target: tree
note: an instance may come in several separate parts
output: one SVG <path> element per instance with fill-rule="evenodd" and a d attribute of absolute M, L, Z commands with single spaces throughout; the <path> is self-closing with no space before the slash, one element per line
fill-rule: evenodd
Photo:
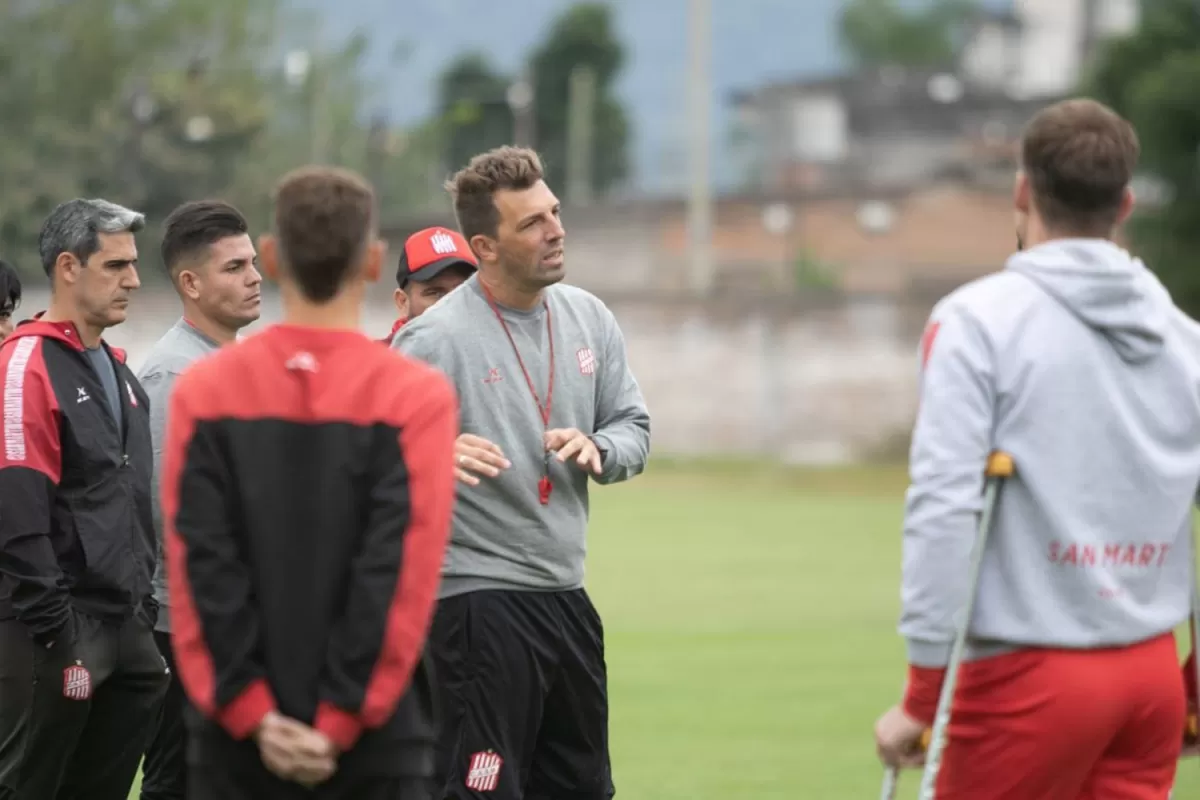
<path fill-rule="evenodd" d="M 1085 92 L 1107 104 L 1131 121 L 1138 133 L 1142 149 L 1140 170 L 1166 184 L 1171 201 L 1158 208 L 1138 210 L 1128 225 L 1134 250 L 1158 273 L 1179 305 L 1193 315 L 1200 315 L 1200 273 L 1195 268 L 1196 254 L 1200 251 L 1200 105 L 1196 101 L 1196 86 L 1200 85 L 1200 7 L 1192 0 L 1159 0 L 1144 5 L 1142 23 L 1133 34 L 1104 46 L 1085 84 Z"/>
<path fill-rule="evenodd" d="M 257 230 L 267 223 L 272 185 L 282 172 L 313 159 L 364 170 L 368 165 L 368 128 L 363 109 L 370 91 L 360 76 L 366 41 L 358 36 L 333 49 L 313 48 L 307 74 L 289 83 L 278 66 L 263 59 L 298 24 L 306 22 L 310 32 L 320 21 L 284 11 L 279 0 L 90 0 L 86 3 L 0 3 L 0 187 L 0 251 L 27 271 L 37 269 L 36 236 L 42 221 L 55 204 L 75 196 L 103 196 L 146 213 L 148 222 L 142 261 L 153 264 L 157 227 L 176 205 L 190 199 L 216 195 L 242 206 Z M 161 273 L 148 268 L 146 278 Z"/>
<path fill-rule="evenodd" d="M 55 204 L 73 196 L 104 196 L 146 212 L 152 227 L 179 201 L 225 188 L 242 152 L 261 129 L 266 98 L 253 56 L 270 41 L 276 16 L 272 0 L 249 5 L 233 0 L 100 0 L 83 4 L 6 4 L 0 12 L 0 115 L 6 120 L 4 141 L 0 144 L 0 186 L 21 186 L 21 192 L 0 192 L 0 246 L 28 270 L 36 264 L 35 238 L 42 219 Z"/>
<path fill-rule="evenodd" d="M 438 125 L 443 133 L 444 145 L 442 156 L 446 169 L 455 170 L 466 164 L 473 155 L 512 141 L 513 131 L 513 117 L 506 98 L 510 80 L 495 69 L 481 53 L 465 53 L 449 64 L 440 76 L 439 83 Z"/>
<path fill-rule="evenodd" d="M 544 159 L 548 183 L 559 191 L 566 187 L 568 152 L 567 132 L 570 113 L 571 75 L 578 66 L 592 69 L 595 87 L 592 126 L 591 172 L 594 190 L 599 194 L 628 175 L 629 122 L 622 105 L 613 92 L 613 84 L 624 61 L 624 47 L 617 38 L 610 5 L 603 3 L 581 3 L 569 8 L 553 22 L 542 44 L 534 50 L 530 62 L 535 100 L 536 144 Z"/>
<path fill-rule="evenodd" d="M 970 0 L 933 0 L 924 8 L 917 10 L 906 9 L 896 0 L 850 0 L 839 17 L 839 36 L 842 46 L 859 66 L 868 67 L 896 66 L 907 67 L 940 67 L 951 63 L 958 53 L 961 35 L 966 25 L 978 11 L 977 3 Z"/>

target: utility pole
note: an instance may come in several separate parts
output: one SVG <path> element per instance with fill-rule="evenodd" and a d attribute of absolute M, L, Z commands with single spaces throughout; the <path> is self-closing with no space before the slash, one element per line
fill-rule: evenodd
<path fill-rule="evenodd" d="M 578 65 L 572 71 L 570 77 L 568 107 L 569 112 L 567 138 L 568 153 L 567 168 L 567 188 L 568 202 L 573 206 L 587 206 L 592 200 L 592 167 L 594 159 L 594 138 L 596 79 L 595 71 L 590 65 Z"/>
<path fill-rule="evenodd" d="M 713 217 L 710 174 L 711 144 L 710 120 L 711 112 L 711 0 L 689 0 L 688 31 L 688 85 L 687 100 L 688 162 L 689 185 L 687 218 L 689 275 L 692 290 L 703 296 L 711 289 L 713 277 L 712 228 Z"/>
<path fill-rule="evenodd" d="M 318 26 L 313 33 L 312 61 L 309 74 L 310 88 L 309 104 L 310 164 L 324 164 L 327 155 L 329 126 L 327 103 L 327 94 L 329 87 L 328 60 L 323 49 L 323 39 Z"/>
<path fill-rule="evenodd" d="M 517 81 L 510 86 L 507 92 L 506 99 L 513 115 L 514 127 L 513 136 L 515 145 L 526 147 L 535 147 L 535 107 L 536 99 L 532 80 L 528 69 L 525 69 Z"/>

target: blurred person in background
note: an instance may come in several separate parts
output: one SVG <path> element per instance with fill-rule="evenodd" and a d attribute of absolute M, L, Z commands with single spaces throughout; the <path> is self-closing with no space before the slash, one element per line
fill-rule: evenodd
<path fill-rule="evenodd" d="M 182 304 L 182 316 L 149 351 L 138 377 L 150 399 L 150 418 L 154 457 L 153 513 L 160 554 L 154 575 L 154 592 L 160 608 L 154 636 L 172 674 L 154 735 L 145 754 L 140 800 L 183 800 L 186 790 L 186 728 L 182 717 L 187 700 L 179 681 L 171 649 L 169 603 L 162 547 L 162 522 L 158 483 L 166 431 L 166 409 L 175 380 L 191 363 L 236 340 L 238 331 L 260 318 L 262 278 L 256 268 L 257 254 L 244 217 L 236 208 L 224 202 L 207 200 L 188 203 L 171 212 L 165 223 L 160 255 Z"/>
<path fill-rule="evenodd" d="M 564 236 L 558 200 L 543 180 L 542 162 L 533 150 L 503 147 L 475 157 L 449 184 L 460 228 L 479 261 L 479 271 L 456 290 L 398 331 L 392 347 L 441 368 L 457 386 L 462 406 L 462 433 L 477 436 L 481 447 L 456 450 L 459 489 L 440 599 L 429 640 L 444 720 L 437 758 L 443 799 L 605 800 L 614 794 L 609 758 L 607 683 L 602 622 L 583 586 L 589 480 L 611 485 L 642 473 L 650 447 L 650 420 L 641 392 L 627 362 L 623 336 L 611 311 L 589 292 L 564 284 Z"/>
<path fill-rule="evenodd" d="M 22 287 L 19 275 L 14 267 L 6 261 L 0 259 L 0 341 L 6 339 L 14 330 L 13 316 L 21 301 Z"/>
<path fill-rule="evenodd" d="M 407 239 L 400 257 L 397 275 L 397 288 L 394 293 L 394 302 L 398 312 L 398 318 L 384 342 L 390 343 L 399 329 L 410 319 L 416 318 L 475 273 L 478 263 L 467 242 L 458 232 L 440 227 L 433 227 L 416 232 Z"/>
<path fill-rule="evenodd" d="M 458 424 L 455 397 L 446 377 L 425 365 L 389 352 L 359 331 L 366 285 L 379 277 L 386 247 L 377 237 L 374 191 L 358 175 L 334 168 L 307 168 L 286 175 L 275 193 L 274 234 L 259 240 L 264 272 L 278 282 L 284 321 L 197 361 L 178 380 L 170 398 L 162 487 L 173 644 L 180 678 L 188 696 L 188 800 L 334 800 L 428 800 L 436 726 L 433 687 L 422 653 L 440 578 L 454 497 L 453 444 Z"/>
<path fill-rule="evenodd" d="M 144 227 L 143 215 L 106 201 L 77 199 L 58 206 L 44 223 L 39 241 L 42 264 L 52 286 L 49 308 L 34 321 L 24 323 L 0 345 L 0 373 L 5 379 L 5 443 L 0 455 L 0 721 L 0 798 L 7 800 L 126 800 L 168 682 L 167 669 L 153 638 L 156 610 L 151 584 L 156 554 L 151 509 L 152 452 L 147 397 L 120 351 L 103 342 L 104 331 L 125 321 L 131 294 L 140 286 L 135 234 Z"/>

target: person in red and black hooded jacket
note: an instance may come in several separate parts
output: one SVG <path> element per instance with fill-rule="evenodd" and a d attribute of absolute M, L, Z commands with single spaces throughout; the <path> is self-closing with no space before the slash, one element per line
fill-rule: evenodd
<path fill-rule="evenodd" d="M 4 436 L 0 459 L 0 740 L 0 797 L 17 800 L 43 800 L 66 796 L 103 800 L 127 797 L 169 677 L 152 635 L 155 613 L 151 584 L 156 548 L 151 518 L 152 457 L 147 398 L 121 352 L 102 341 L 103 332 L 125 320 L 131 293 L 139 287 L 135 233 L 145 225 L 143 215 L 102 200 L 74 200 L 58 206 L 44 223 L 39 242 L 42 264 L 51 281 L 52 297 L 48 310 L 20 326 L 0 346 Z"/>
<path fill-rule="evenodd" d="M 384 348 L 358 330 L 366 284 L 378 278 L 385 248 L 376 237 L 374 191 L 359 175 L 339 169 L 305 168 L 284 177 L 275 193 L 274 234 L 261 239 L 258 250 L 264 270 L 280 287 L 284 321 L 196 362 L 180 376 L 169 399 L 161 487 L 173 647 L 180 681 L 198 714 L 188 720 L 188 800 L 322 799 L 327 800 L 429 800 L 436 731 L 432 676 L 422 655 L 440 580 L 454 500 L 453 450 L 458 428 L 458 401 L 447 378 L 433 368 Z"/>
<path fill-rule="evenodd" d="M 447 294 L 457 288 L 477 271 L 478 260 L 463 236 L 457 232 L 443 227 L 431 227 L 419 231 L 409 236 L 400 255 L 397 276 L 397 288 L 394 293 L 394 301 L 399 315 L 388 335 L 380 341 L 390 344 L 398 330 L 409 320 L 417 318 Z"/>

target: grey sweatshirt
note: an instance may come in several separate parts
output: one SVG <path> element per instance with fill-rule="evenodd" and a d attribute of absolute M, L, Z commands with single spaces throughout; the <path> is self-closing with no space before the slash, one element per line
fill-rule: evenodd
<path fill-rule="evenodd" d="M 458 486 L 452 535 L 443 571 L 442 597 L 483 589 L 569 590 L 583 586 L 589 501 L 587 473 L 572 462 L 551 462 L 552 493 L 548 505 L 540 504 L 538 490 L 545 463 L 542 420 L 513 348 L 474 276 L 419 317 L 401 327 L 391 347 L 436 366 L 450 378 L 460 397 L 462 431 L 483 437 L 498 445 L 512 465 L 495 478 L 481 477 L 478 487 Z M 625 480 L 643 472 L 650 447 L 650 419 L 638 385 L 628 366 L 623 336 L 613 315 L 600 300 L 580 288 L 558 284 L 546 289 L 555 348 L 555 380 L 549 428 L 576 428 L 591 436 L 603 455 L 602 474 L 595 479 L 603 485 Z M 549 359 L 544 308 L 528 311 L 500 309 L 543 404 L 546 400 Z"/>
<path fill-rule="evenodd" d="M 156 630 L 169 631 L 169 599 L 164 561 L 163 531 L 159 487 L 159 476 L 166 433 L 166 412 L 170 392 L 177 377 L 194 361 L 217 350 L 220 345 L 185 321 L 180 319 L 159 339 L 147 355 L 138 377 L 151 402 L 149 407 L 154 465 L 152 488 L 152 503 L 153 521 L 158 541 L 158 560 L 153 578 L 154 595 L 160 606 Z"/>
<path fill-rule="evenodd" d="M 919 411 L 911 449 L 911 480 L 904 525 L 901 633 L 908 639 L 910 663 L 927 668 L 945 665 L 967 592 L 967 566 L 982 501 L 983 470 L 990 449 L 999 448 L 1013 455 L 1017 474 L 1004 488 L 984 555 L 975 611 L 969 625 L 969 659 L 1023 646 L 1095 648 L 1133 644 L 1172 630 L 1187 617 L 1194 565 L 1190 532 L 1193 505 L 1200 479 L 1200 327 L 1175 307 L 1166 290 L 1141 262 L 1107 240 L 1058 240 L 1012 256 L 1005 270 L 962 287 L 936 306 L 924 342 Z"/>

